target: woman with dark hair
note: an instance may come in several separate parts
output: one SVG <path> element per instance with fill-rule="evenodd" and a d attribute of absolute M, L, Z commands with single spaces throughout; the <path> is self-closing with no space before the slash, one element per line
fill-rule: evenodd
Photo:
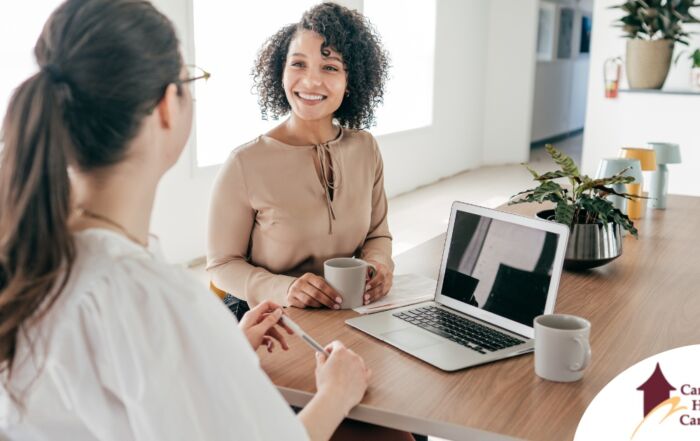
<path fill-rule="evenodd" d="M 183 272 L 162 262 L 148 230 L 157 183 L 180 156 L 190 132 L 192 113 L 190 83 L 202 76 L 193 76 L 183 67 L 178 42 L 171 22 L 144 0 L 67 0 L 50 16 L 36 45 L 35 54 L 40 70 L 16 88 L 2 125 L 3 146 L 0 161 L 0 373 L 3 387 L 0 396 L 0 438 L 43 440 L 119 440 L 328 439 L 350 409 L 363 398 L 370 373 L 362 359 L 337 341 L 327 347 L 327 355 L 317 356 L 317 394 L 296 417 L 261 370 L 254 350 L 264 344 L 270 352 L 277 344 L 287 348 L 283 330 L 277 326 L 283 310 L 272 302 L 263 302 L 246 315 L 238 326 L 223 305 Z"/>
<path fill-rule="evenodd" d="M 245 301 L 255 304 L 267 299 L 283 305 L 338 308 L 342 298 L 322 277 L 323 264 L 328 258 L 355 256 L 372 263 L 377 269 L 373 278 L 367 282 L 364 303 L 369 303 L 387 294 L 392 284 L 391 236 L 387 224 L 387 203 L 383 185 L 383 164 L 376 140 L 364 129 L 374 124 L 374 110 L 382 100 L 389 61 L 372 26 L 364 16 L 334 3 L 322 3 L 306 12 L 299 23 L 285 26 L 265 43 L 255 64 L 254 75 L 263 117 L 278 118 L 289 113 L 289 117 L 269 132 L 234 150 L 220 172 L 214 187 L 209 220 L 208 270 L 216 287 L 234 296 L 239 312 L 246 309 Z"/>

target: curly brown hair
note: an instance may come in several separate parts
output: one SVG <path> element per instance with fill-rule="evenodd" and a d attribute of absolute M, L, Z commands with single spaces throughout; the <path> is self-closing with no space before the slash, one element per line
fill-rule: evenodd
<path fill-rule="evenodd" d="M 347 73 L 347 94 L 334 114 L 335 118 L 341 126 L 354 129 L 365 129 L 375 124 L 375 109 L 383 100 L 385 83 L 388 77 L 389 57 L 382 45 L 380 37 L 368 19 L 358 12 L 327 1 L 305 12 L 299 23 L 288 25 L 284 27 L 266 41 L 259 53 L 253 70 L 254 86 L 259 96 L 258 100 L 263 119 L 270 117 L 277 119 L 289 112 L 291 108 L 285 94 L 283 83 L 283 74 L 290 42 L 297 32 L 303 30 L 310 30 L 322 36 L 324 40 L 321 50 L 331 48 L 342 55 Z"/>

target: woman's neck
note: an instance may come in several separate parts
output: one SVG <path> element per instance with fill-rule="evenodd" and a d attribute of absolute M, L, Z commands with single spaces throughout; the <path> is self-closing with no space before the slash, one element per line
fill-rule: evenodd
<path fill-rule="evenodd" d="M 150 179 L 145 175 L 139 174 L 137 170 L 130 170 L 129 164 L 123 163 L 108 170 L 86 173 L 75 173 L 71 178 L 74 195 L 74 205 L 77 210 L 70 222 L 71 229 L 75 231 L 96 227 L 109 229 L 119 233 L 141 244 L 147 244 L 152 210 L 154 202 L 157 180 Z"/>
<path fill-rule="evenodd" d="M 326 143 L 335 139 L 338 135 L 339 127 L 333 124 L 332 117 L 322 120 L 309 121 L 298 118 L 293 113 L 279 128 L 283 129 L 281 135 L 286 138 L 285 142 L 294 145 L 313 145 Z"/>

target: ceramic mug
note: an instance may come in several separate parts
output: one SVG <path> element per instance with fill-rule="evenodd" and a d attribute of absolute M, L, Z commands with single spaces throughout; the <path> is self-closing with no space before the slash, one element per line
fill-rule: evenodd
<path fill-rule="evenodd" d="M 590 330 L 590 322 L 580 317 L 563 314 L 549 314 L 536 317 L 534 321 L 535 339 L 535 373 L 543 379 L 559 382 L 570 382 L 580 380 L 591 359 L 591 350 L 589 342 Z"/>
<path fill-rule="evenodd" d="M 375 267 L 363 260 L 354 258 L 335 258 L 324 261 L 324 277 L 329 284 L 340 293 L 343 299 L 339 309 L 350 309 L 362 306 L 366 283 L 369 274 L 370 279 L 376 271 Z"/>

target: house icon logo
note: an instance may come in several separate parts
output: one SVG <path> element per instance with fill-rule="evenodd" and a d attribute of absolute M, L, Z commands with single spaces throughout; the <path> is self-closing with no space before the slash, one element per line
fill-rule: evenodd
<path fill-rule="evenodd" d="M 644 396 L 643 402 L 644 412 L 644 417 L 648 416 L 657 406 L 670 398 L 670 392 L 677 389 L 669 383 L 662 371 L 659 363 L 657 363 L 654 371 L 647 381 L 638 387 L 637 390 L 642 391 Z"/>
<path fill-rule="evenodd" d="M 650 377 L 635 390 L 643 392 L 643 418 L 633 433 L 630 439 L 633 439 L 641 427 L 646 423 L 651 424 L 655 419 L 660 425 L 672 415 L 685 410 L 689 410 L 687 406 L 681 405 L 681 397 L 677 395 L 672 397 L 670 392 L 678 390 L 668 380 L 662 371 L 660 364 L 657 362 L 656 366 Z M 696 419 L 692 418 L 689 414 L 684 414 L 680 416 L 680 425 L 696 425 Z M 689 385 L 684 384 L 681 388 L 681 393 L 686 394 L 685 392 Z M 693 410 L 698 410 L 696 407 L 700 408 L 700 400 L 697 405 L 693 404 Z"/>

